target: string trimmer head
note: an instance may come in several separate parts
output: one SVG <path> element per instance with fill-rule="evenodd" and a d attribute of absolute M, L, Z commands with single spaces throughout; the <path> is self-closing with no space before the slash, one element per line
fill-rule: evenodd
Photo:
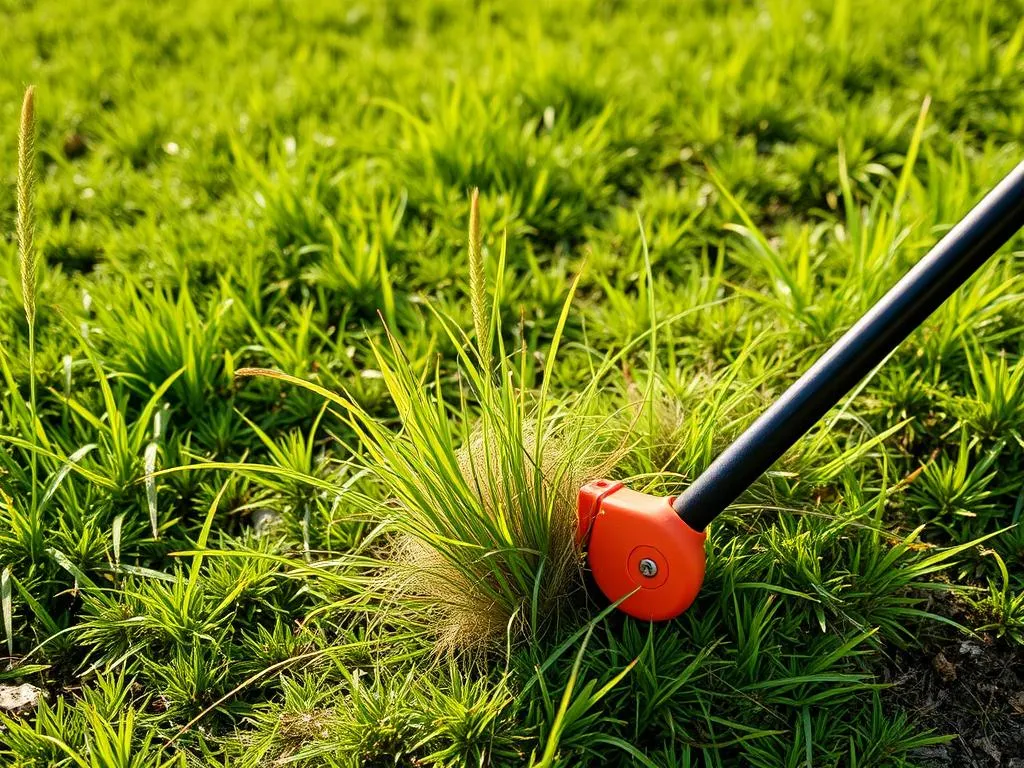
<path fill-rule="evenodd" d="M 619 605 L 619 609 L 634 617 L 646 620 L 665 620 L 679 615 L 692 604 L 702 585 L 705 568 L 705 533 L 693 529 L 681 520 L 673 508 L 671 498 L 654 496 L 629 489 L 619 482 L 600 479 L 587 484 L 580 491 L 578 501 L 578 541 L 588 543 L 588 555 L 593 577 L 602 592 L 612 600 L 624 599 Z"/>

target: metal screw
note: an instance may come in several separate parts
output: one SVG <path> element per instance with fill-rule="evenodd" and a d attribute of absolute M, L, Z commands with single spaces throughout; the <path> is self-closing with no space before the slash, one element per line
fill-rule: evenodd
<path fill-rule="evenodd" d="M 638 565 L 641 575 L 647 578 L 652 578 L 656 576 L 658 572 L 658 566 L 654 560 L 648 558 L 644 558 L 640 560 Z"/>

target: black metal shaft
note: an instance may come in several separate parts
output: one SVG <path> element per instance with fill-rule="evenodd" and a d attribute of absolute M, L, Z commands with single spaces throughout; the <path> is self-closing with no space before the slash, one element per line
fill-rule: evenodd
<path fill-rule="evenodd" d="M 684 522 L 696 530 L 702 530 L 758 478 L 913 331 L 1024 225 L 1024 162 L 1020 163 L 878 302 L 825 353 L 676 499 L 673 506 Z"/>

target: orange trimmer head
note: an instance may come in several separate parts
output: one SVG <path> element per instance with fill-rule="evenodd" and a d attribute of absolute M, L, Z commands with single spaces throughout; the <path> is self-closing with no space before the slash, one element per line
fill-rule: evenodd
<path fill-rule="evenodd" d="M 638 619 L 658 621 L 672 618 L 682 613 L 692 604 L 702 585 L 705 569 L 705 534 L 691 528 L 679 518 L 672 506 L 672 499 L 637 492 L 611 480 L 596 480 L 582 487 L 578 500 L 578 542 L 589 541 L 588 554 L 593 578 L 603 593 L 613 602 L 621 600 L 618 609 Z"/>
<path fill-rule="evenodd" d="M 676 617 L 692 605 L 701 587 L 705 571 L 705 527 L 722 512 L 851 389 L 872 370 L 1024 225 L 1024 162 L 1020 164 L 954 228 L 730 446 L 678 497 L 659 497 L 637 492 L 611 480 L 594 480 L 579 490 L 577 542 L 587 550 L 591 573 L 600 590 L 625 613 L 642 620 L 664 620 Z"/>

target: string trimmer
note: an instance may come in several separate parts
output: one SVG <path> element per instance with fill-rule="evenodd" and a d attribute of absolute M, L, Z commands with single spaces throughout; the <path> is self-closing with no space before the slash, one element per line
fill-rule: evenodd
<path fill-rule="evenodd" d="M 666 620 L 679 615 L 692 605 L 702 585 L 705 569 L 705 528 L 891 352 L 1024 225 L 1024 161 L 1008 175 L 789 388 L 678 497 L 660 497 L 634 491 L 613 480 L 595 480 L 581 488 L 578 500 L 578 540 L 586 547 L 590 569 L 600 590 L 627 614 L 645 620 Z"/>

